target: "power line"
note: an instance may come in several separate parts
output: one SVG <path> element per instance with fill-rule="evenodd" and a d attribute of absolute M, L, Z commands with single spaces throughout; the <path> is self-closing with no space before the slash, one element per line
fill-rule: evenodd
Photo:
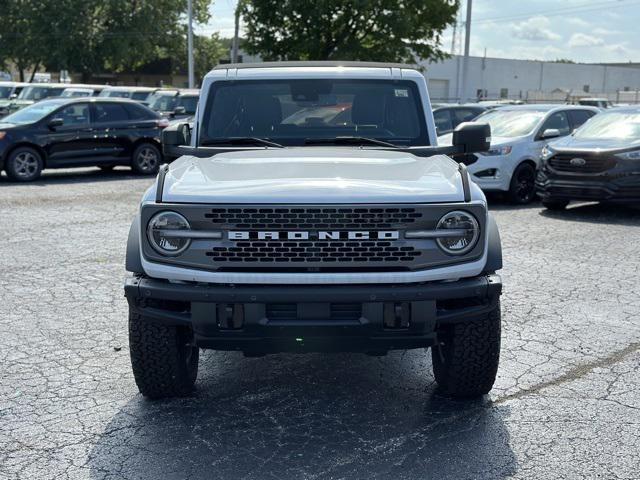
<path fill-rule="evenodd" d="M 621 3 L 625 0 L 614 0 L 616 1 L 599 2 L 580 5 L 575 5 L 571 7 L 564 7 L 550 10 L 510 15 L 495 17 L 487 17 L 474 20 L 474 23 L 486 23 L 506 20 L 523 19 L 538 16 L 554 16 L 563 15 L 571 13 L 579 13 L 603 10 L 606 10 L 611 8 L 632 6 L 640 4 L 638 1 L 633 1 L 626 3 Z"/>

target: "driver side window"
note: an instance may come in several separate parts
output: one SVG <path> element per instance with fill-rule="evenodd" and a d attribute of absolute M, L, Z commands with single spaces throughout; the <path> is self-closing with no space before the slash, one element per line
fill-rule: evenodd
<path fill-rule="evenodd" d="M 89 108 L 88 104 L 72 104 L 58 111 L 54 116 L 54 118 L 60 118 L 64 121 L 63 126 L 69 126 L 88 125 L 89 121 Z"/>
<path fill-rule="evenodd" d="M 545 130 L 550 129 L 556 129 L 560 132 L 560 136 L 564 136 L 569 134 L 571 130 L 566 112 L 556 112 L 549 117 L 544 123 L 539 133 L 542 134 Z"/>

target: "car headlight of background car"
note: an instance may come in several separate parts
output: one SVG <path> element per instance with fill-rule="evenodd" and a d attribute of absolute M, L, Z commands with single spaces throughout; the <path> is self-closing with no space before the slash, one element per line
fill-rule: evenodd
<path fill-rule="evenodd" d="M 631 150 L 633 151 L 629 151 L 617 154 L 615 156 L 622 159 L 629 160 L 640 160 L 640 150 Z"/>
<path fill-rule="evenodd" d="M 158 213 L 152 217 L 147 226 L 147 236 L 152 247 L 159 253 L 166 256 L 175 256 L 180 254 L 188 248 L 191 242 L 190 238 L 181 234 L 186 233 L 191 229 L 190 225 L 185 217 L 175 212 L 169 211 L 164 211 Z"/>
<path fill-rule="evenodd" d="M 542 148 L 541 155 L 541 159 L 544 161 L 548 159 L 555 154 L 555 151 L 552 149 L 547 145 L 546 145 Z"/>
<path fill-rule="evenodd" d="M 494 147 L 489 150 L 485 152 L 480 152 L 480 155 L 487 156 L 502 156 L 510 154 L 512 150 L 512 146 L 510 145 L 503 145 L 505 146 Z"/>
<path fill-rule="evenodd" d="M 446 253 L 452 255 L 462 255 L 473 249 L 479 239 L 480 233 L 479 223 L 473 215 L 465 211 L 452 211 L 443 216 L 439 221 L 436 228 L 438 236 L 437 241 L 438 246 Z"/>

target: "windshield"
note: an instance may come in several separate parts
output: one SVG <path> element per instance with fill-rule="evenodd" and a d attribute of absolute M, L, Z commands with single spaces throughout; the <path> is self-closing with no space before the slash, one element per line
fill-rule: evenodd
<path fill-rule="evenodd" d="M 177 98 L 175 94 L 157 94 L 152 97 L 150 103 L 150 108 L 156 111 L 173 111 L 177 103 Z"/>
<path fill-rule="evenodd" d="M 400 145 L 428 145 L 429 141 L 419 93 L 414 82 L 406 81 L 341 79 L 311 79 L 307 80 L 263 80 L 226 82 L 214 82 L 206 105 L 200 139 L 200 145 L 235 137 L 254 137 L 265 138 L 283 145 L 301 145 L 314 139 L 330 139 L 340 136 L 353 136 L 373 138 Z"/>
<path fill-rule="evenodd" d="M 33 104 L 5 117 L 2 121 L 6 123 L 16 124 L 20 125 L 38 122 L 57 108 L 66 102 L 66 100 L 50 100 Z"/>
<path fill-rule="evenodd" d="M 61 97 L 80 97 L 91 96 L 92 92 L 91 90 L 83 90 L 79 89 L 75 90 L 71 89 L 66 89 L 66 90 L 62 92 Z"/>
<path fill-rule="evenodd" d="M 24 100 L 32 100 L 36 101 L 47 97 L 59 95 L 64 89 L 62 88 L 55 88 L 43 86 L 28 86 L 23 89 L 18 98 Z"/>
<path fill-rule="evenodd" d="M 574 132 L 574 138 L 589 139 L 619 139 L 640 140 L 640 113 L 632 112 L 610 112 L 596 115 Z"/>
<path fill-rule="evenodd" d="M 104 90 L 98 95 L 101 97 L 106 97 L 125 98 L 129 98 L 131 94 L 131 92 L 130 91 L 122 90 Z"/>
<path fill-rule="evenodd" d="M 13 90 L 13 87 L 5 86 L 0 86 L 0 98 L 4 99 L 9 97 L 11 94 Z"/>
<path fill-rule="evenodd" d="M 492 137 L 515 137 L 529 135 L 535 129 L 538 124 L 545 116 L 545 112 L 541 111 L 519 110 L 495 110 L 483 114 L 475 119 L 474 122 L 481 123 L 489 123 L 491 130 Z"/>

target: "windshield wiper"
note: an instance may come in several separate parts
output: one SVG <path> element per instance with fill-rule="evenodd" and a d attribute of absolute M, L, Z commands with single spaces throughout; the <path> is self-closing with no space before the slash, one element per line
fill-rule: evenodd
<path fill-rule="evenodd" d="M 397 145 L 373 138 L 356 136 L 339 136 L 332 138 L 305 138 L 305 144 L 317 144 L 354 145 L 370 144 L 375 145 L 394 148 L 399 148 Z"/>
<path fill-rule="evenodd" d="M 278 143 L 267 140 L 262 138 L 256 137 L 230 137 L 226 138 L 207 140 L 201 143 L 201 146 L 224 145 L 259 145 L 271 147 L 276 148 L 285 148 L 284 146 Z"/>

